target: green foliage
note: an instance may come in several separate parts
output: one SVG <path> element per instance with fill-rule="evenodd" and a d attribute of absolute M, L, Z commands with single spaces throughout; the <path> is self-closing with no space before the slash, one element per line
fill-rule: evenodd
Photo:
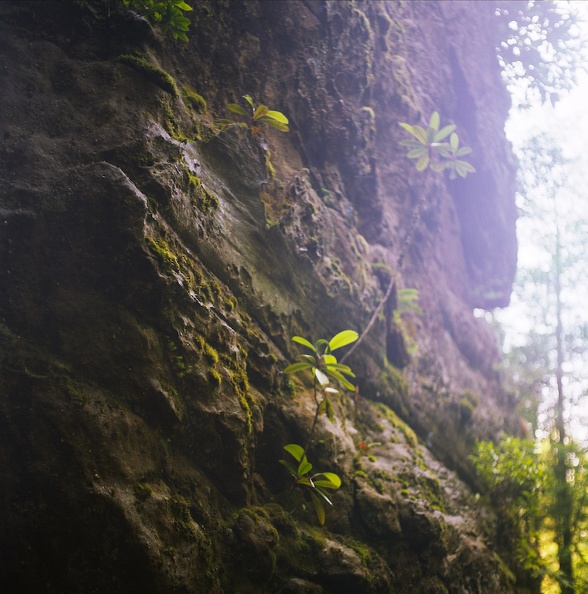
<path fill-rule="evenodd" d="M 304 448 L 296 444 L 289 444 L 283 447 L 294 459 L 296 463 L 288 459 L 279 461 L 282 465 L 286 467 L 292 476 L 296 485 L 305 489 L 309 494 L 315 510 L 318 520 L 322 526 L 325 521 L 325 513 L 324 502 L 333 505 L 325 489 L 338 489 L 341 485 L 341 480 L 339 476 L 334 473 L 328 472 L 322 472 L 311 474 L 313 466 L 307 459 Z"/>
<path fill-rule="evenodd" d="M 489 441 L 481 441 L 476 444 L 474 453 L 471 457 L 477 472 L 487 488 L 494 501 L 500 504 L 515 505 L 521 505 L 537 494 L 542 478 L 542 473 L 533 440 L 508 437 L 495 444 Z"/>
<path fill-rule="evenodd" d="M 238 104 L 232 103 L 227 104 L 227 109 L 232 112 L 249 118 L 249 125 L 256 132 L 258 129 L 255 124 L 260 123 L 266 124 L 274 128 L 283 132 L 289 132 L 288 122 L 289 122 L 287 117 L 279 111 L 271 110 L 263 104 L 256 105 L 248 94 L 243 96 L 250 107 L 250 114 L 245 108 Z"/>
<path fill-rule="evenodd" d="M 557 555 L 554 548 L 547 546 L 544 556 L 552 571 L 550 582 L 558 583 L 563 593 L 569 587 L 575 588 L 574 593 L 586 592 L 588 564 L 588 547 L 585 536 L 588 529 L 588 451 L 585 447 L 572 439 L 568 439 L 565 444 L 560 442 L 545 443 L 543 462 L 545 466 L 544 513 L 544 530 L 551 540 L 557 544 Z M 567 576 L 562 570 L 561 561 L 562 549 L 564 545 L 568 547 L 570 558 L 573 569 Z M 565 545 L 562 536 L 568 530 L 571 538 Z M 563 464 L 565 472 L 558 471 L 559 464 Z"/>
<path fill-rule="evenodd" d="M 188 32 L 191 21 L 184 16 L 184 12 L 193 11 L 192 7 L 182 0 L 165 0 L 161 1 L 151 0 L 122 0 L 125 5 L 143 16 L 152 24 L 156 24 L 160 26 L 164 34 L 171 33 L 174 39 L 179 39 L 185 42 L 189 41 L 186 33 Z"/>
<path fill-rule="evenodd" d="M 440 129 L 440 115 L 435 111 L 431 116 L 427 130 L 418 125 L 413 126 L 403 122 L 398 124 L 413 137 L 399 141 L 401 145 L 409 147 L 407 155 L 408 159 L 417 159 L 416 166 L 417 171 L 423 171 L 429 168 L 438 173 L 448 169 L 450 179 L 454 179 L 458 176 L 465 178 L 467 174 L 475 172 L 475 168 L 469 163 L 459 158 L 471 153 L 472 149 L 466 146 L 460 147 L 459 137 L 455 131 L 456 126 L 453 124 L 447 125 Z"/>
<path fill-rule="evenodd" d="M 545 479 L 544 471 L 533 440 L 506 437 L 497 444 L 489 441 L 477 442 L 474 453 L 471 457 L 477 472 L 487 489 L 491 501 L 501 521 L 498 527 L 502 541 L 512 548 L 518 562 L 526 569 L 539 574 L 545 570 L 538 552 L 539 531 L 542 519 L 541 494 Z"/>
<path fill-rule="evenodd" d="M 345 330 L 335 335 L 330 341 L 321 338 L 314 344 L 301 336 L 294 336 L 292 340 L 306 348 L 310 353 L 298 356 L 299 361 L 286 367 L 284 374 L 292 374 L 310 370 L 313 375 L 314 396 L 316 404 L 316 409 L 312 427 L 310 433 L 309 442 L 314 432 L 318 417 L 322 414 L 326 415 L 330 421 L 334 421 L 334 408 L 329 396 L 338 391 L 329 386 L 329 377 L 335 379 L 349 390 L 355 390 L 355 386 L 348 381 L 345 376 L 356 377 L 347 365 L 339 364 L 332 352 L 356 341 L 359 333 L 351 330 Z M 341 482 L 338 476 L 332 473 L 320 473 L 310 476 L 311 464 L 307 461 L 305 453 L 307 448 L 292 444 L 284 447 L 298 462 L 297 466 L 290 461 L 280 460 L 282 464 L 288 468 L 298 485 L 309 488 L 313 505 L 320 523 L 324 523 L 325 514 L 323 500 L 332 503 L 323 491 L 324 488 L 336 489 L 340 487 Z M 323 397 L 319 402 L 318 395 L 319 389 Z"/>
<path fill-rule="evenodd" d="M 348 381 L 344 376 L 356 377 L 347 365 L 337 363 L 336 357 L 332 355 L 333 351 L 356 341 L 359 333 L 351 330 L 346 330 L 339 333 L 329 341 L 322 339 L 317 341 L 314 345 L 306 339 L 295 335 L 292 340 L 308 349 L 311 353 L 298 356 L 299 361 L 288 366 L 283 370 L 285 374 L 297 373 L 307 369 L 311 370 L 316 382 L 324 389 L 329 383 L 329 376 L 337 380 L 345 387 L 350 390 L 355 390 L 355 386 Z"/>

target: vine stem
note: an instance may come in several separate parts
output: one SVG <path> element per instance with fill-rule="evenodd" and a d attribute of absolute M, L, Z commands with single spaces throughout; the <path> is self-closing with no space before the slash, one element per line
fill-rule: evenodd
<path fill-rule="evenodd" d="M 378 317 L 391 295 L 397 279 L 399 272 L 402 268 L 405 257 L 412 242 L 420 221 L 421 215 L 425 202 L 424 197 L 421 197 L 415 206 L 411 219 L 408 230 L 403 240 L 395 268 L 392 272 L 390 280 L 385 293 L 375 309 L 368 323 L 363 331 L 350 349 L 345 354 L 340 361 L 342 363 L 349 357 L 362 342 L 374 325 Z"/>
<path fill-rule="evenodd" d="M 305 454 L 310 444 L 315 429 L 319 414 L 320 404 L 317 398 L 317 379 L 315 378 L 313 383 L 314 389 L 314 398 L 316 405 L 316 409 L 311 430 L 307 439 L 305 445 L 303 449 Z"/>

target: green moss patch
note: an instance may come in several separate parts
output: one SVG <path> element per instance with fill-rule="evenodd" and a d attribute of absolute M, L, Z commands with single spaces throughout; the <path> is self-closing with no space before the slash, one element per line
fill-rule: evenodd
<path fill-rule="evenodd" d="M 136 55 L 127 54 L 123 54 L 116 59 L 120 62 L 129 65 L 138 72 L 145 76 L 148 80 L 175 98 L 178 98 L 179 95 L 176 83 L 172 76 L 147 60 Z"/>

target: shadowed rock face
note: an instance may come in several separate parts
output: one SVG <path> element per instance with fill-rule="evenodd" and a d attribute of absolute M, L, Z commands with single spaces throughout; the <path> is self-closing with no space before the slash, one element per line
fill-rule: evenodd
<path fill-rule="evenodd" d="M 496 41 L 492 6 L 483 2 L 214 2 L 195 3 L 189 45 L 163 39 L 138 17 L 101 2 L 4 2 L 0 4 L 0 289 L 0 545 L 0 584 L 5 592 L 304 593 L 510 593 L 530 591 L 524 574 L 496 555 L 492 516 L 473 495 L 477 483 L 467 459 L 474 440 L 516 430 L 517 421 L 496 369 L 498 353 L 492 332 L 471 310 L 507 303 L 516 262 L 513 164 L 503 131 L 508 105 L 493 51 Z M 418 288 L 422 315 L 405 316 L 404 328 L 394 321 L 395 292 L 366 339 L 347 361 L 357 373 L 358 394 L 336 397 L 334 423 L 321 416 L 307 452 L 316 469 L 336 471 L 343 480 L 323 529 L 279 462 L 283 445 L 307 441 L 315 410 L 310 379 L 288 383 L 280 371 L 299 353 L 290 336 L 329 337 L 348 327 L 362 332 L 383 295 L 420 201 L 425 204 L 397 278 L 397 286 Z M 404 136 L 398 121 L 425 124 L 433 110 L 457 125 L 462 142 L 472 147 L 476 175 L 454 182 L 431 172 L 417 173 L 397 142 Z M 226 106 L 246 93 L 289 116 L 291 133 L 214 125 Z M 144 67 L 118 56 L 139 53 Z M 188 87 L 202 95 L 208 106 L 189 98 Z"/>

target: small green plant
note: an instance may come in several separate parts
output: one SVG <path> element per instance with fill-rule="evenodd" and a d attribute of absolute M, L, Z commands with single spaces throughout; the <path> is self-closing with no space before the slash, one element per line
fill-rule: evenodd
<path fill-rule="evenodd" d="M 161 1 L 151 0 L 122 0 L 125 5 L 143 16 L 152 24 L 156 24 L 160 26 L 164 34 L 171 33 L 174 39 L 179 39 L 185 42 L 188 42 L 187 32 L 189 28 L 191 21 L 183 15 L 183 12 L 193 11 L 192 7 L 182 0 L 165 0 Z"/>
<path fill-rule="evenodd" d="M 322 339 L 318 340 L 314 345 L 306 339 L 299 336 L 293 336 L 293 341 L 306 347 L 311 353 L 298 356 L 299 361 L 290 365 L 283 372 L 290 375 L 310 368 L 315 379 L 315 385 L 326 386 L 329 382 L 329 376 L 337 380 L 349 390 L 355 390 L 355 386 L 346 379 L 344 375 L 355 377 L 350 368 L 346 365 L 338 363 L 336 357 L 332 355 L 333 351 L 357 341 L 358 333 L 351 330 L 346 330 L 337 334 L 329 341 Z"/>
<path fill-rule="evenodd" d="M 289 444 L 283 447 L 294 459 L 295 463 L 290 460 L 280 460 L 279 462 L 288 469 L 294 480 L 294 486 L 299 486 L 304 488 L 309 494 L 318 519 L 322 526 L 325 521 L 325 513 L 324 502 L 333 505 L 325 489 L 337 490 L 341 485 L 341 479 L 337 474 L 329 472 L 322 472 L 311 474 L 313 466 L 307 459 L 304 448 L 296 444 Z"/>
<path fill-rule="evenodd" d="M 322 499 L 332 504 L 322 489 L 337 489 L 341 484 L 340 478 L 334 473 L 318 473 L 314 475 L 309 474 L 312 467 L 306 457 L 306 451 L 314 433 L 318 417 L 324 413 L 330 421 L 334 421 L 334 410 L 330 395 L 339 391 L 329 386 L 329 377 L 335 379 L 347 389 L 355 391 L 355 386 L 344 376 L 355 377 L 351 369 L 346 365 L 340 364 L 331 352 L 357 341 L 358 333 L 351 330 L 346 330 L 337 334 L 329 341 L 322 339 L 313 344 L 305 338 L 296 335 L 291 340 L 303 346 L 310 352 L 298 356 L 299 361 L 288 366 L 284 370 L 284 374 L 291 374 L 309 370 L 313 373 L 314 398 L 316 403 L 316 409 L 312 427 L 305 447 L 294 444 L 287 445 L 284 449 L 292 455 L 299 465 L 295 465 L 291 461 L 279 460 L 290 472 L 298 485 L 309 488 L 312 501 L 320 523 L 324 524 L 325 514 Z M 319 392 L 323 397 L 319 401 Z"/>
<path fill-rule="evenodd" d="M 329 341 L 322 339 L 313 344 L 303 337 L 295 336 L 291 339 L 309 349 L 312 354 L 303 354 L 298 356 L 299 361 L 290 365 L 283 370 L 286 375 L 310 369 L 313 375 L 314 398 L 317 406 L 310 436 L 312 437 L 318 418 L 323 412 L 332 422 L 334 418 L 334 410 L 330 398 L 330 394 L 338 393 L 338 390 L 329 386 L 329 376 L 335 379 L 348 389 L 355 392 L 355 386 L 344 376 L 355 377 L 349 366 L 339 363 L 332 352 L 357 340 L 358 336 L 357 332 L 350 330 L 346 330 L 339 333 Z M 322 401 L 318 399 L 319 391 L 323 396 Z"/>
<path fill-rule="evenodd" d="M 249 113 L 245 108 L 238 104 L 232 103 L 227 104 L 227 109 L 234 113 L 245 116 L 249 119 L 249 125 L 252 130 L 260 135 L 260 131 L 256 124 L 263 123 L 283 132 L 289 132 L 288 124 L 289 120 L 285 115 L 279 111 L 271 110 L 263 104 L 255 105 L 250 95 L 244 95 L 243 97 L 249 105 L 251 112 Z"/>
<path fill-rule="evenodd" d="M 416 166 L 417 171 L 423 171 L 430 167 L 433 171 L 441 172 L 448 168 L 450 179 L 455 179 L 458 175 L 464 178 L 470 173 L 475 172 L 475 168 L 469 163 L 459 158 L 472 153 L 472 148 L 464 146 L 460 147 L 459 137 L 455 131 L 456 127 L 454 124 L 447 125 L 440 129 L 440 115 L 435 111 L 431 116 L 427 130 L 418 125 L 413 126 L 403 122 L 398 124 L 413 137 L 399 141 L 401 145 L 409 147 L 407 155 L 408 159 L 417 159 Z"/>

